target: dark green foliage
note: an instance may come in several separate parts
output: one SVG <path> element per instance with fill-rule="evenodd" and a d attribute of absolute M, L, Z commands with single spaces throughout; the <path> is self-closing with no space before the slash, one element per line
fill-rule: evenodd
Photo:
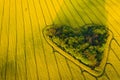
<path fill-rule="evenodd" d="M 77 29 L 73 29 L 72 27 L 63 25 L 61 26 L 55 26 L 51 27 L 49 31 L 50 31 L 48 35 L 53 42 L 62 49 L 66 52 L 73 56 L 73 57 L 77 59 L 83 63 L 89 66 L 94 67 L 98 65 L 99 65 L 100 62 L 102 58 L 102 54 L 103 54 L 105 48 L 104 47 L 105 44 L 108 36 L 108 31 L 106 27 L 102 25 L 97 25 L 93 24 L 95 25 L 85 25 Z M 85 61 L 87 60 L 87 62 L 83 62 Z M 84 59 L 86 60 L 83 60 Z"/>

